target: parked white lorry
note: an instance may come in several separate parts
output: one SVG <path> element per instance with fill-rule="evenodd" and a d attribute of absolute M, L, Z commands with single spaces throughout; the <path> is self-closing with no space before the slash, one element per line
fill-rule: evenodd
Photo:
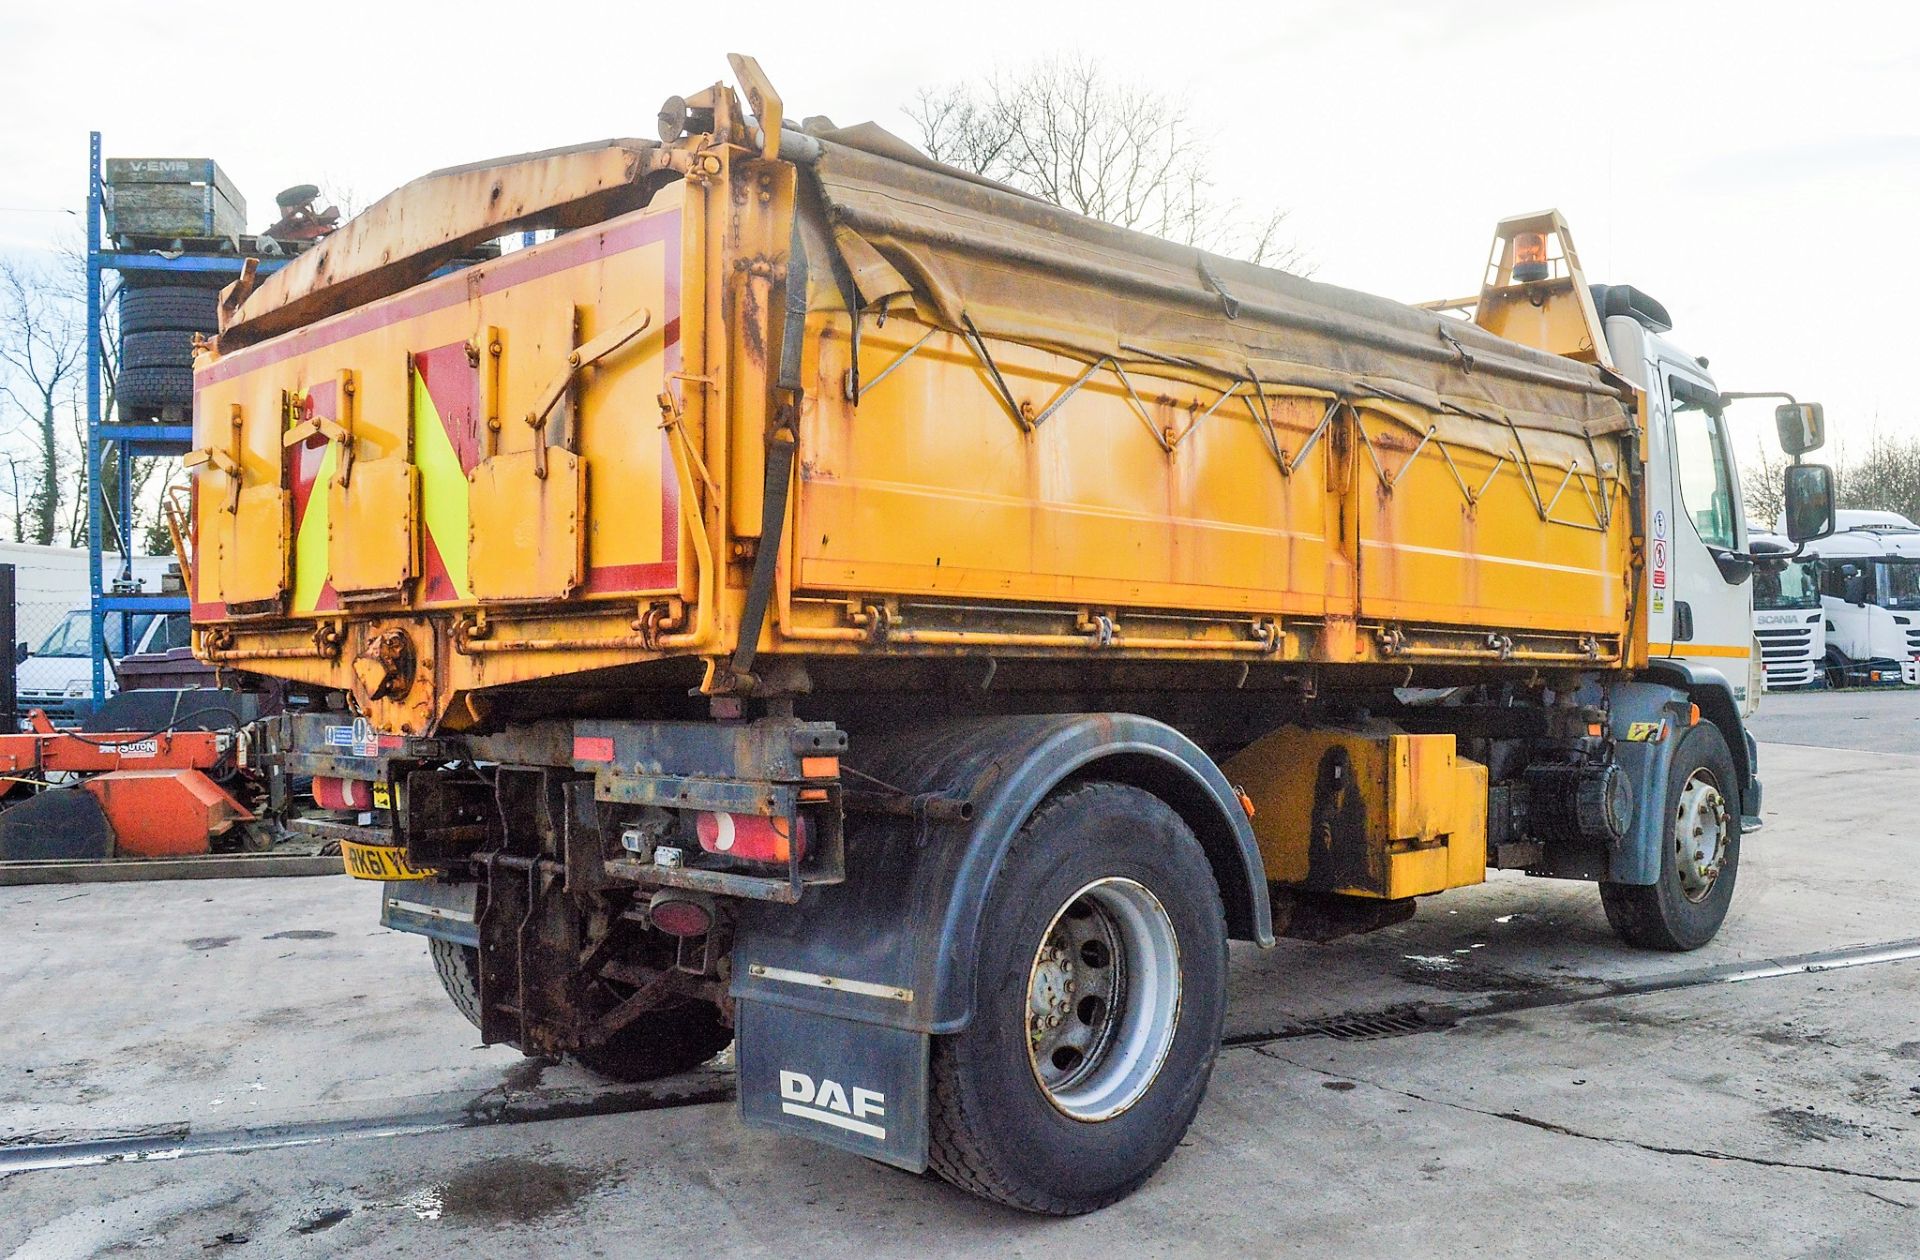
<path fill-rule="evenodd" d="M 1750 529 L 1749 548 L 1757 563 L 1753 591 L 1753 633 L 1762 657 L 1766 691 L 1789 690 L 1817 685 L 1824 679 L 1827 641 L 1817 559 L 1794 554 L 1796 549 L 1786 538 Z M 1774 555 L 1780 556 L 1777 569 L 1765 559 Z"/>
<path fill-rule="evenodd" d="M 1894 512 L 1838 511 L 1837 533 L 1808 547 L 1805 556 L 1815 564 L 1825 619 L 1827 675 L 1833 685 L 1920 684 L 1920 526 Z"/>

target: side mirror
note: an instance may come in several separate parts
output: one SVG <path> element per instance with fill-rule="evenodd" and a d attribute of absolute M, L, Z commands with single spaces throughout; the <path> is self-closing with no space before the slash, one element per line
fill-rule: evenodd
<path fill-rule="evenodd" d="M 17 665 L 25 662 L 31 654 L 29 644 L 24 641 L 16 643 L 15 654 L 15 664 Z"/>
<path fill-rule="evenodd" d="M 1786 532 L 1789 539 L 1797 544 L 1824 538 L 1836 531 L 1834 476 L 1830 467 L 1813 464 L 1793 464 L 1785 469 L 1784 491 Z"/>
<path fill-rule="evenodd" d="M 1824 443 L 1824 410 L 1820 403 L 1789 403 L 1777 406 L 1774 413 L 1781 448 L 1790 456 L 1797 457 L 1820 448 Z"/>

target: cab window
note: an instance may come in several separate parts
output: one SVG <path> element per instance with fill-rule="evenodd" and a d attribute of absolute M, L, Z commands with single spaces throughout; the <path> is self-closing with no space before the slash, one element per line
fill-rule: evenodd
<path fill-rule="evenodd" d="M 1735 502 L 1731 465 L 1728 459 L 1724 418 L 1706 390 L 1678 377 L 1669 378 L 1672 405 L 1675 465 L 1683 507 L 1700 538 L 1709 546 L 1728 549 L 1736 547 Z"/>
<path fill-rule="evenodd" d="M 144 650 L 151 652 L 163 652 L 178 648 L 191 647 L 191 625 L 189 616 L 184 613 L 172 613 L 166 615 Z"/>
<path fill-rule="evenodd" d="M 1822 594 L 1852 603 L 1861 604 L 1871 602 L 1874 596 L 1871 570 L 1864 561 L 1830 561 L 1822 564 L 1820 588 Z"/>

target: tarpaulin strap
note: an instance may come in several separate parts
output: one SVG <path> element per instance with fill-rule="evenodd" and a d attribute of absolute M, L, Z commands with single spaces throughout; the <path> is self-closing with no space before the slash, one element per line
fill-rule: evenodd
<path fill-rule="evenodd" d="M 782 403 L 774 431 L 767 438 L 761 533 L 742 612 L 736 650 L 729 667 L 733 687 L 750 677 L 772 593 L 782 539 L 793 464 L 797 444 L 791 403 Z"/>
<path fill-rule="evenodd" d="M 797 392 L 802 389 L 801 368 L 804 351 L 809 265 L 799 215 L 795 215 L 791 232 L 786 274 L 785 308 L 777 383 L 779 388 Z"/>
<path fill-rule="evenodd" d="M 1458 338 L 1442 323 L 1438 326 L 1437 330 L 1441 338 L 1449 344 L 1459 357 L 1463 370 L 1469 374 L 1473 371 L 1475 364 L 1474 356 Z"/>
<path fill-rule="evenodd" d="M 990 377 L 1003 404 L 1013 419 L 1024 429 L 1031 430 L 1033 425 L 1015 398 L 986 347 L 984 341 L 969 314 L 963 311 L 961 317 L 967 342 Z"/>
<path fill-rule="evenodd" d="M 1199 275 L 1208 288 L 1220 297 L 1223 312 L 1229 320 L 1237 319 L 1241 305 L 1239 300 L 1229 293 L 1208 265 L 1204 255 L 1196 259 Z"/>

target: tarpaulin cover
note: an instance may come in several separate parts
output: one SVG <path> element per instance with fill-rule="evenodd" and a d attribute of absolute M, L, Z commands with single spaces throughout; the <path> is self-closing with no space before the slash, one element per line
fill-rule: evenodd
<path fill-rule="evenodd" d="M 1586 441 L 1633 427 L 1619 384 L 1595 367 L 1496 337 L 1468 323 L 1383 299 L 1220 256 L 1087 218 L 997 184 L 939 165 L 871 124 L 813 134 L 790 147 L 806 153 L 819 198 L 809 236 L 831 242 L 838 267 L 809 266 L 811 304 L 873 309 L 910 302 L 922 320 L 948 329 L 1038 347 L 1091 363 L 1105 357 L 1161 375 L 1223 383 L 1221 377 L 1325 392 L 1354 400 L 1397 400 L 1433 411 L 1441 439 L 1499 451 L 1511 445 L 1506 425 Z"/>

